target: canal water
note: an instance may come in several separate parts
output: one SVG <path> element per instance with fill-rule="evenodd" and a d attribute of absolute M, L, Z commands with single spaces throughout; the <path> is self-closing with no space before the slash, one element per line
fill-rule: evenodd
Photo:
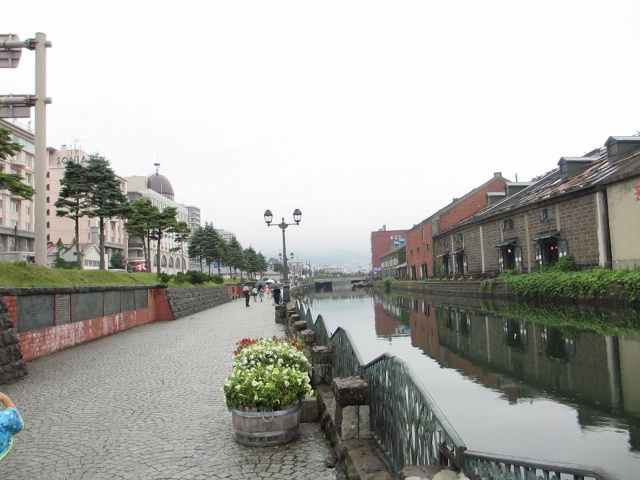
<path fill-rule="evenodd" d="M 339 326 L 349 331 L 365 364 L 387 352 L 406 360 L 470 450 L 538 459 L 599 466 L 628 479 L 640 478 L 640 322 L 637 311 L 508 303 L 494 304 L 475 299 L 442 298 L 418 295 L 406 296 L 390 295 L 346 286 L 344 290 L 310 294 L 305 300 L 315 319 L 321 314 L 331 336 Z"/>

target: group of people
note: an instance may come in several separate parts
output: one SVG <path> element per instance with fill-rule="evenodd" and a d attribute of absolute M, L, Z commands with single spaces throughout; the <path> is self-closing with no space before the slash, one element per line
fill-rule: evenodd
<path fill-rule="evenodd" d="M 250 305 L 250 298 L 252 295 L 255 303 L 259 297 L 261 303 L 265 297 L 265 295 L 267 299 L 271 298 L 271 291 L 270 287 L 268 283 L 265 282 L 258 285 L 252 287 L 249 283 L 245 284 L 243 288 L 243 293 L 245 297 L 245 304 L 248 308 Z M 273 294 L 274 304 L 279 305 L 280 303 L 280 286 L 273 287 Z"/>

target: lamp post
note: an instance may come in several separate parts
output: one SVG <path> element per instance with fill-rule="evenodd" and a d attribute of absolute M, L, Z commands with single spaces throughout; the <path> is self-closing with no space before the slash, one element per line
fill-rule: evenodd
<path fill-rule="evenodd" d="M 285 303 L 290 300 L 288 269 L 286 247 L 285 230 L 290 225 L 299 225 L 302 213 L 299 209 L 295 209 L 293 213 L 294 223 L 286 223 L 283 216 L 281 223 L 276 225 L 282 230 L 283 250 L 283 302 Z M 266 210 L 264 214 L 264 219 L 268 226 L 272 226 L 273 216 L 272 212 L 270 210 Z"/>

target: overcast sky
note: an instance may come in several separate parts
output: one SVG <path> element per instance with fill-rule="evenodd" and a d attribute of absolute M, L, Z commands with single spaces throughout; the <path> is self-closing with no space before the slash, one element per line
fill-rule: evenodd
<path fill-rule="evenodd" d="M 265 227 L 263 212 L 271 208 L 276 221 L 291 221 L 295 207 L 304 212 L 300 226 L 287 228 L 287 248 L 304 260 L 326 250 L 347 249 L 370 259 L 370 233 L 386 225 L 387 229 L 407 229 L 500 172 L 510 180 L 524 181 L 555 168 L 560 156 L 579 156 L 603 144 L 610 135 L 633 135 L 640 129 L 639 86 L 640 4 L 637 0 L 499 1 L 224 1 L 112 1 L 108 2 L 32 0 L 12 3 L 2 19 L 0 33 L 17 33 L 23 40 L 43 31 L 54 45 L 47 52 L 47 95 L 54 99 L 47 111 L 47 146 L 77 145 L 88 153 L 103 153 L 119 176 L 150 175 L 156 162 L 173 185 L 177 202 L 200 206 L 203 220 L 235 233 L 244 247 L 251 245 L 267 256 L 277 255 L 282 245 L 281 229 Z M 24 50 L 19 68 L 0 70 L 0 94 L 34 94 L 34 53 Z"/>

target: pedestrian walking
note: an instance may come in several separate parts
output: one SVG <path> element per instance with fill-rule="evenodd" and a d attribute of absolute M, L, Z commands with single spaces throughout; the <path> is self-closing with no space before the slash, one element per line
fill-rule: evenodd
<path fill-rule="evenodd" d="M 251 288 L 249 285 L 250 284 L 245 284 L 243 288 L 243 293 L 245 297 L 245 303 L 248 308 L 250 305 L 249 300 L 250 302 L 250 298 Z"/>
<path fill-rule="evenodd" d="M 5 405 L 6 409 L 0 411 L 0 461 L 7 455 L 13 445 L 14 436 L 24 428 L 24 423 L 15 405 L 8 396 L 0 392 L 0 401 Z"/>
<path fill-rule="evenodd" d="M 254 302 L 256 302 L 257 301 L 258 289 L 254 286 L 251 292 L 251 294 L 253 297 Z"/>
<path fill-rule="evenodd" d="M 274 303 L 275 305 L 279 305 L 280 303 L 280 299 L 281 291 L 279 286 L 277 287 L 273 287 L 273 293 Z"/>
<path fill-rule="evenodd" d="M 264 296 L 265 292 L 264 291 L 264 285 L 260 285 L 258 289 L 258 297 L 262 303 Z"/>
<path fill-rule="evenodd" d="M 270 299 L 271 297 L 271 291 L 268 284 L 265 284 L 265 294 L 267 299 Z"/>

